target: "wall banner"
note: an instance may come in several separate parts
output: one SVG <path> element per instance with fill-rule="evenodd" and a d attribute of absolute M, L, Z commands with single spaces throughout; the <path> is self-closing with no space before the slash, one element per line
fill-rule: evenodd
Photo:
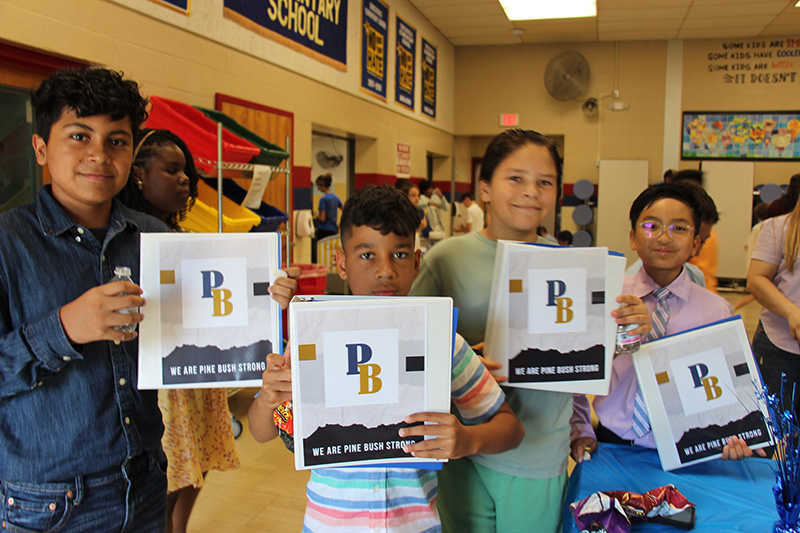
<path fill-rule="evenodd" d="M 437 49 L 430 43 L 426 39 L 422 38 L 422 58 L 421 62 L 422 68 L 422 113 L 432 118 L 436 118 L 436 91 L 437 69 Z"/>
<path fill-rule="evenodd" d="M 364 0 L 362 15 L 362 43 L 361 66 L 361 88 L 366 92 L 386 101 L 387 69 L 388 52 L 387 48 L 388 42 L 389 8 L 379 0 Z"/>
<path fill-rule="evenodd" d="M 683 112 L 682 159 L 687 160 L 699 159 L 796 161 L 800 159 L 800 112 L 765 112 Z"/>
<path fill-rule="evenodd" d="M 413 111 L 414 109 L 414 101 L 415 79 L 416 71 L 415 67 L 416 49 L 416 30 L 397 15 L 396 40 L 396 57 L 395 80 L 395 101 Z"/>
<path fill-rule="evenodd" d="M 341 70 L 346 71 L 347 43 L 347 0 L 224 0 L 224 16 L 259 34 Z"/>
<path fill-rule="evenodd" d="M 149 0 L 152 2 L 163 6 L 188 16 L 190 13 L 190 0 Z"/>

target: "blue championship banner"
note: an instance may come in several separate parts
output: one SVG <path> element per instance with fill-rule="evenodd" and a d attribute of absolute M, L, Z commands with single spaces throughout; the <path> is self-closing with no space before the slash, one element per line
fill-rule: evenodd
<path fill-rule="evenodd" d="M 361 88 L 366 92 L 386 101 L 387 70 L 386 70 L 388 55 L 387 47 L 388 43 L 388 32 L 389 8 L 379 0 L 364 0 L 363 5 L 362 30 L 361 79 Z"/>
<path fill-rule="evenodd" d="M 347 70 L 347 0 L 224 0 L 224 16 L 250 30 L 343 71 Z"/>
<path fill-rule="evenodd" d="M 422 38 L 422 103 L 421 107 L 422 113 L 432 118 L 436 119 L 436 90 L 437 68 L 437 49 L 430 43 L 426 39 Z"/>
<path fill-rule="evenodd" d="M 190 0 L 149 0 L 152 2 L 163 6 L 188 16 L 190 12 Z"/>
<path fill-rule="evenodd" d="M 413 111 L 414 106 L 416 42 L 416 30 L 398 16 L 396 18 L 396 41 L 395 96 L 395 101 Z"/>

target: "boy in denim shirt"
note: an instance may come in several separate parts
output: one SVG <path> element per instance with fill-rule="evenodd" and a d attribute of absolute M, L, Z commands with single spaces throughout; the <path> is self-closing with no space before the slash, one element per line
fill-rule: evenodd
<path fill-rule="evenodd" d="M 155 391 L 137 390 L 137 333 L 114 329 L 142 321 L 141 313 L 121 314 L 120 309 L 145 305 L 139 286 L 128 282 L 111 282 L 115 266 L 130 266 L 133 280 L 139 280 L 139 232 L 168 231 L 162 223 L 151 217 L 129 210 L 113 199 L 128 179 L 132 159 L 134 134 L 145 119 L 147 100 L 139 94 L 138 84 L 106 69 L 67 69 L 55 72 L 33 94 L 36 132 L 32 139 L 37 162 L 49 169 L 53 185 L 42 187 L 34 203 L 0 214 L 0 450 L 0 514 L 3 527 L 16 530 L 103 531 L 162 531 L 165 526 L 165 459 L 159 443 L 163 429 Z"/>

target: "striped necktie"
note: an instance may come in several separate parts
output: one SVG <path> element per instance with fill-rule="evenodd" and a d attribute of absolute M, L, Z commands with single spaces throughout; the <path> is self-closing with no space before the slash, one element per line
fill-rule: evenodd
<path fill-rule="evenodd" d="M 665 335 L 667 323 L 669 319 L 669 310 L 666 301 L 671 293 L 666 287 L 660 287 L 652 291 L 657 300 L 656 306 L 651 318 L 652 329 L 647 338 L 649 340 L 653 340 L 661 337 Z M 637 388 L 634 404 L 634 411 L 632 421 L 632 428 L 636 437 L 641 438 L 650 431 L 650 426 L 648 414 L 641 390 Z"/>

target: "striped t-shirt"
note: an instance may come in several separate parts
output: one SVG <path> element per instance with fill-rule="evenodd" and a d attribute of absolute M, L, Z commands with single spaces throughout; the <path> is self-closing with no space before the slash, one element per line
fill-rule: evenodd
<path fill-rule="evenodd" d="M 317 532 L 339 530 L 354 533 L 388 531 L 400 533 L 415 533 L 441 531 L 440 521 L 436 510 L 437 474 L 435 470 L 404 468 L 353 467 L 313 469 L 307 488 L 307 503 L 303 532 Z M 460 335 L 456 335 L 451 388 L 452 398 L 464 424 L 478 424 L 495 414 L 505 400 L 503 392 L 469 346 Z"/>

